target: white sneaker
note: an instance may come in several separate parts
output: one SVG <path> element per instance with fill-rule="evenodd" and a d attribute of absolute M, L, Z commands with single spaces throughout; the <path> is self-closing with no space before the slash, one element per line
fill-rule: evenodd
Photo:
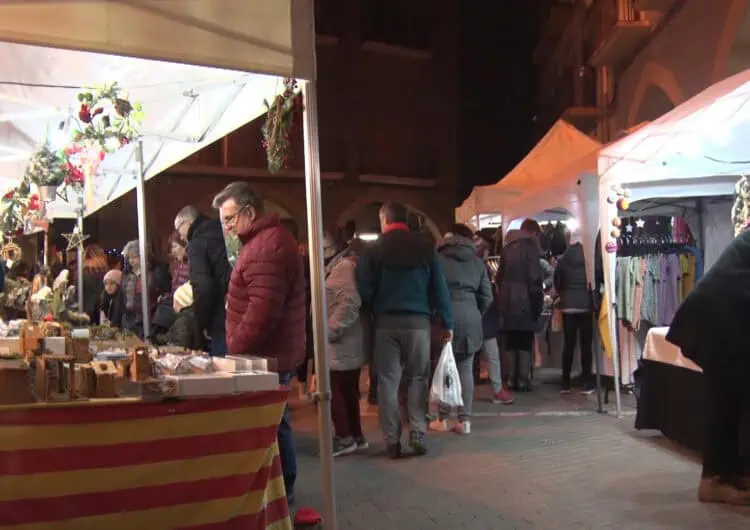
<path fill-rule="evenodd" d="M 448 425 L 446 420 L 434 419 L 436 420 L 431 421 L 429 425 L 429 430 L 437 432 L 448 432 Z"/>
<path fill-rule="evenodd" d="M 452 432 L 463 435 L 467 435 L 471 433 L 471 425 L 470 421 L 462 421 L 457 423 L 451 428 Z"/>

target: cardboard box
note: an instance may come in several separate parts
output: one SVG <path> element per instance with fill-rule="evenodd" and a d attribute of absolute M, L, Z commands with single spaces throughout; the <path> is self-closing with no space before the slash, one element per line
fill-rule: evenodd
<path fill-rule="evenodd" d="M 214 357 L 213 360 L 218 371 L 233 372 L 246 371 L 256 371 L 267 372 L 274 370 L 269 368 L 269 360 L 265 358 L 245 356 L 229 356 L 223 357 Z"/>
<path fill-rule="evenodd" d="M 68 354 L 66 346 L 66 338 L 59 336 L 54 337 L 46 336 L 43 340 L 44 350 L 47 354 L 64 356 Z"/>
<path fill-rule="evenodd" d="M 23 345 L 20 337 L 4 337 L 0 339 L 0 355 L 12 356 L 13 355 L 22 355 L 23 351 Z"/>
<path fill-rule="evenodd" d="M 254 392 L 276 390 L 279 388 L 279 378 L 277 373 L 256 371 L 248 372 L 235 372 L 231 374 L 234 382 L 234 393 Z"/>
<path fill-rule="evenodd" d="M 162 392 L 164 396 L 171 397 L 192 397 L 234 394 L 234 379 L 231 374 L 223 373 L 215 373 L 213 374 L 173 376 L 165 376 L 162 381 Z"/>
<path fill-rule="evenodd" d="M 100 398 L 111 398 L 116 397 L 116 379 L 118 372 L 113 362 L 109 361 L 95 361 L 90 364 L 94 371 L 96 382 L 95 381 L 96 387 L 95 397 Z"/>

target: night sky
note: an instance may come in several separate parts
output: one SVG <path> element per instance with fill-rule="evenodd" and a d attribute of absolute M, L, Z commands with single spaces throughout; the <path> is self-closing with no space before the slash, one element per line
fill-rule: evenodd
<path fill-rule="evenodd" d="M 533 124 L 535 91 L 534 71 L 532 57 L 536 37 L 533 30 L 535 26 L 530 0 L 473 0 L 461 2 L 461 37 L 459 55 L 460 69 L 458 133 L 459 151 L 459 180 L 457 184 L 460 202 L 468 195 L 474 185 L 494 183 L 520 161 L 534 144 Z"/>

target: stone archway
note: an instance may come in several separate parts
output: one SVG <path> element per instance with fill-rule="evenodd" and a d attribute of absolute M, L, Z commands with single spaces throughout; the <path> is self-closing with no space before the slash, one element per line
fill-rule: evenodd
<path fill-rule="evenodd" d="M 684 99 L 684 93 L 673 72 L 658 62 L 651 61 L 644 67 L 629 108 L 626 127 L 632 127 L 644 121 L 651 121 L 680 104 Z"/>
<path fill-rule="evenodd" d="M 303 235 L 300 231 L 301 227 L 304 232 L 304 226 L 300 227 L 299 220 L 294 217 L 284 206 L 272 199 L 264 198 L 264 210 L 268 213 L 274 213 L 279 215 L 282 224 L 288 228 L 298 240 Z"/>
<path fill-rule="evenodd" d="M 750 67 L 750 14 L 748 10 L 748 0 L 732 0 L 724 18 L 724 24 L 716 50 L 712 74 L 711 83 L 715 83 Z"/>

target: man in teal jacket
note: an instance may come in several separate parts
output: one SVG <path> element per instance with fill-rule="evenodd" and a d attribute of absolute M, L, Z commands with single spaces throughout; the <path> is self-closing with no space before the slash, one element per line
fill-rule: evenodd
<path fill-rule="evenodd" d="M 390 456 L 395 459 L 401 455 L 401 428 L 398 393 L 402 375 L 406 381 L 408 397 L 407 404 L 411 429 L 409 444 L 418 455 L 426 454 L 427 409 L 430 372 L 430 327 L 432 318 L 436 317 L 443 325 L 445 342 L 452 339 L 453 320 L 450 299 L 445 279 L 434 246 L 424 235 L 409 230 L 407 209 L 401 204 L 387 203 L 380 209 L 381 238 L 361 256 L 357 269 L 357 281 L 363 306 L 368 306 L 375 318 L 374 360 L 377 373 L 379 418 Z"/>

